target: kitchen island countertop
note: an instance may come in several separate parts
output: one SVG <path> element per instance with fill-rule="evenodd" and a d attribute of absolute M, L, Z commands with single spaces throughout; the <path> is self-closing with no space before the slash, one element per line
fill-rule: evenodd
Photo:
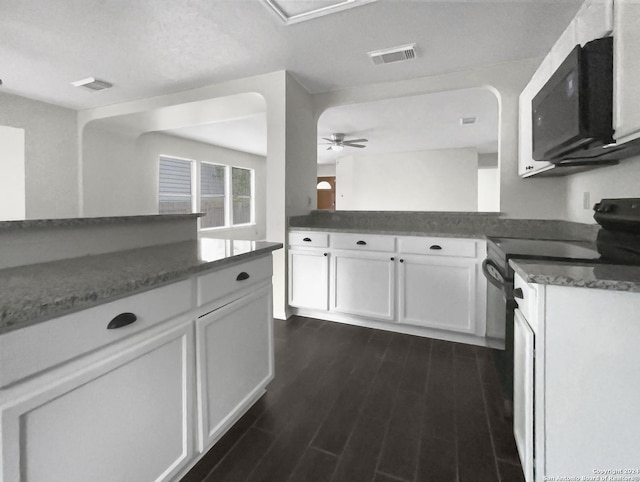
<path fill-rule="evenodd" d="M 282 247 L 282 243 L 213 239 L 200 239 L 121 251 L 3 269 L 0 270 L 0 334 L 83 309 L 187 278 L 195 274 L 216 269 L 237 262 L 264 255 Z"/>

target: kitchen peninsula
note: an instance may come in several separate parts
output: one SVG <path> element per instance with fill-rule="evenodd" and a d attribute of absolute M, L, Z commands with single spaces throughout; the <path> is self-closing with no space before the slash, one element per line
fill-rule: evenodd
<path fill-rule="evenodd" d="M 197 215 L 163 215 L 59 220 L 0 222 L 0 281 L 0 416 L 2 459 L 1 481 L 36 480 L 174 480 L 186 472 L 261 395 L 273 375 L 271 251 L 282 248 L 280 243 L 197 239 Z"/>

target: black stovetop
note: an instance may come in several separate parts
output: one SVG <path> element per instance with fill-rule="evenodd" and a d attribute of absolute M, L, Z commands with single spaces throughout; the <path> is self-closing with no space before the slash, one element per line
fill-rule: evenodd
<path fill-rule="evenodd" d="M 586 241 L 550 240 L 511 238 L 489 238 L 499 249 L 505 257 L 505 261 L 512 258 L 531 259 L 545 259 L 595 261 L 600 261 L 601 255 L 597 248 L 596 244 Z"/>

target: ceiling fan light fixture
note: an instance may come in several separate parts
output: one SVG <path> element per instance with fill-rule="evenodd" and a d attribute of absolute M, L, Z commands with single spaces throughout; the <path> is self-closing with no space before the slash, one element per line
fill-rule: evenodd
<path fill-rule="evenodd" d="M 338 152 L 343 150 L 344 148 L 345 147 L 339 144 L 334 144 L 329 147 L 330 149 L 330 150 Z"/>

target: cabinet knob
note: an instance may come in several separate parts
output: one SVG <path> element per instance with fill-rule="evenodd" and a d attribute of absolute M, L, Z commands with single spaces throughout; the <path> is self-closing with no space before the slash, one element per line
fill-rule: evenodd
<path fill-rule="evenodd" d="M 325 252 L 325 253 L 322 254 L 326 257 L 327 255 L 328 257 L 328 253 Z"/>
<path fill-rule="evenodd" d="M 250 275 L 246 272 L 243 272 L 239 273 L 236 279 L 238 281 L 242 281 L 250 278 Z"/>
<path fill-rule="evenodd" d="M 131 324 L 135 322 L 137 318 L 135 314 L 129 312 L 125 312 L 118 315 L 111 320 L 107 326 L 107 329 L 115 329 L 123 327 Z"/>
<path fill-rule="evenodd" d="M 522 299 L 525 297 L 521 288 L 517 288 L 513 290 L 513 294 L 514 298 Z"/>
<path fill-rule="evenodd" d="M 399 259 L 400 263 L 404 263 L 404 259 L 400 259 L 400 261 Z"/>
<path fill-rule="evenodd" d="M 359 241 L 357 241 L 356 244 L 359 245 L 366 245 L 367 243 L 365 241 L 361 240 Z"/>
<path fill-rule="evenodd" d="M 393 261 L 396 259 L 393 257 L 391 257 L 390 260 Z"/>
<path fill-rule="evenodd" d="M 306 242 L 310 242 L 312 241 L 311 238 L 307 237 L 303 238 L 303 241 Z"/>
<path fill-rule="evenodd" d="M 432 250 L 442 250 L 442 247 L 439 245 L 431 245 L 429 249 Z"/>

